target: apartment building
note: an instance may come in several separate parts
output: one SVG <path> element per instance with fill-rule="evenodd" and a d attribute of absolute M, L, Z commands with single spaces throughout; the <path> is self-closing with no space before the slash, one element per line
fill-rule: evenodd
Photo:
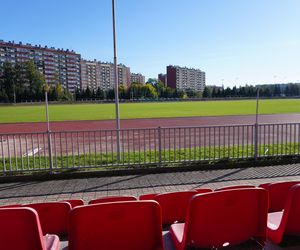
<path fill-rule="evenodd" d="M 158 80 L 165 84 L 166 84 L 167 80 L 167 75 L 165 74 L 160 73 L 159 75 L 158 73 Z"/>
<path fill-rule="evenodd" d="M 114 89 L 115 80 L 114 69 L 114 64 L 102 62 L 94 60 L 94 61 L 81 60 L 81 89 L 85 89 L 88 87 L 95 90 L 99 88 L 103 90 Z M 118 64 L 118 84 L 124 84 L 127 88 L 131 84 L 130 79 L 130 68 L 122 64 Z"/>
<path fill-rule="evenodd" d="M 196 69 L 184 67 L 170 65 L 168 66 L 167 67 L 167 75 L 166 73 L 167 86 L 171 87 L 172 88 L 180 90 L 184 90 L 191 89 L 197 91 L 203 91 L 205 86 L 205 72 L 201 71 L 200 69 Z"/>
<path fill-rule="evenodd" d="M 49 85 L 57 83 L 57 79 L 61 83 L 63 87 L 74 93 L 76 89 L 80 87 L 81 80 L 80 75 L 80 65 L 81 55 L 76 53 L 72 50 L 57 49 L 53 47 L 42 46 L 40 45 L 23 44 L 22 42 L 16 43 L 12 41 L 6 42 L 0 39 L 0 65 L 6 61 L 12 63 L 12 64 L 25 62 L 29 60 L 33 60 L 40 72 L 44 74 L 46 81 Z"/>
<path fill-rule="evenodd" d="M 82 59 L 80 64 L 81 68 L 81 89 L 85 89 L 89 87 L 90 89 L 94 89 L 95 90 L 100 87 L 101 83 L 100 82 L 100 67 L 99 63 L 95 60 L 94 61 L 90 61 Z"/>
<path fill-rule="evenodd" d="M 138 83 L 145 84 L 145 76 L 141 75 L 143 74 L 137 73 L 131 73 L 131 83 Z"/>

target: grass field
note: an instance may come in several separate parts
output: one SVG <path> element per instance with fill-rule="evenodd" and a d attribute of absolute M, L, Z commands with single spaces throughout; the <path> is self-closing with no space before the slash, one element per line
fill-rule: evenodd
<path fill-rule="evenodd" d="M 240 115 L 255 114 L 255 110 L 256 104 L 255 100 L 239 100 L 237 101 L 223 101 L 189 102 L 175 102 L 153 103 L 125 103 L 120 104 L 120 115 L 122 119 L 145 118 L 183 117 L 204 116 Z M 63 105 L 50 105 L 49 109 L 50 121 L 56 121 L 85 120 L 106 120 L 115 118 L 115 108 L 114 104 L 67 104 Z M 35 122 L 40 122 L 45 121 L 45 109 L 44 105 L 18 105 L 14 106 L 0 106 L 0 123 Z M 295 113 L 300 113 L 300 99 L 276 99 L 272 100 L 260 100 L 259 114 L 272 114 Z"/>
<path fill-rule="evenodd" d="M 139 152 L 121 153 L 121 163 L 118 163 L 116 153 L 100 154 L 84 154 L 53 157 L 53 165 L 55 170 L 72 168 L 81 166 L 91 167 L 100 170 L 108 169 L 113 166 L 117 168 L 123 168 L 128 165 L 145 165 L 150 163 L 157 164 L 159 159 L 158 151 L 145 151 L 139 154 Z M 254 149 L 253 145 L 242 145 L 238 146 L 206 147 L 194 147 L 182 149 L 163 150 L 161 156 L 162 164 L 167 165 L 174 162 L 183 163 L 197 161 L 208 161 L 212 162 L 221 160 L 250 158 L 254 157 Z M 49 156 L 34 156 L 19 158 L 5 158 L 0 161 L 0 174 L 8 171 L 41 170 L 49 170 Z M 258 153 L 259 157 L 264 157 L 286 155 L 299 155 L 299 143 L 288 143 L 284 144 L 258 145 Z M 174 164 L 169 165 L 173 166 Z"/>

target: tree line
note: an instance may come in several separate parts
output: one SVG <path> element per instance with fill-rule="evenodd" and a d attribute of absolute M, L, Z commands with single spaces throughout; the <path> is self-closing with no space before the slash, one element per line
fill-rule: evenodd
<path fill-rule="evenodd" d="M 262 97 L 285 97 L 300 96 L 300 83 L 289 83 L 287 84 L 279 84 L 257 85 L 258 86 L 249 85 L 237 87 L 235 86 L 231 88 L 229 87 L 226 88 L 222 87 L 208 87 L 210 86 L 205 87 L 203 93 L 202 98 L 224 98 L 251 97 L 255 97 L 257 94 L 257 89 L 259 89 L 259 95 Z"/>
<path fill-rule="evenodd" d="M 32 60 L 22 63 L 12 64 L 8 62 L 3 63 L 0 67 L 0 102 L 6 102 L 11 103 L 15 102 L 36 101 L 43 101 L 45 98 L 45 91 L 48 91 L 48 99 L 51 101 L 60 101 L 83 100 L 92 99 L 107 100 L 111 100 L 115 98 L 115 94 L 114 89 L 109 89 L 105 91 L 99 88 L 95 90 L 90 88 L 84 89 L 77 89 L 73 95 L 66 89 L 64 89 L 59 80 L 58 76 L 55 77 L 54 82 L 49 86 L 46 81 L 44 76 L 38 69 Z M 264 85 L 258 85 L 256 86 L 250 85 L 228 88 L 213 86 L 206 86 L 202 92 L 196 91 L 191 89 L 181 90 L 174 89 L 167 86 L 159 80 L 153 78 L 149 78 L 146 84 L 134 83 L 127 87 L 123 85 L 119 85 L 119 98 L 132 100 L 143 99 L 153 99 L 174 98 L 178 99 L 189 98 L 240 98 L 255 97 L 257 92 L 257 88 L 259 88 L 261 97 L 279 97 L 300 96 L 300 83 Z"/>
<path fill-rule="evenodd" d="M 51 101 L 55 101 L 72 100 L 73 96 L 67 90 L 63 88 L 59 81 L 58 76 L 54 79 L 54 83 L 49 86 L 46 82 L 44 75 L 39 71 L 33 61 L 29 59 L 29 61 L 23 63 L 19 63 L 13 64 L 6 62 L 0 67 L 0 102 L 8 102 L 13 103 L 13 102 L 36 101 L 41 101 L 45 100 L 45 91 L 49 92 L 48 93 L 48 99 Z"/>

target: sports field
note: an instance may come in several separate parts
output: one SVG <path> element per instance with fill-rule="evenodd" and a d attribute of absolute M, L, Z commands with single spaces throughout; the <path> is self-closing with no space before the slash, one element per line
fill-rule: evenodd
<path fill-rule="evenodd" d="M 183 117 L 212 116 L 235 115 L 248 115 L 255 114 L 256 103 L 255 100 L 241 100 L 237 101 L 213 101 L 191 102 L 175 102 L 153 103 L 125 103 L 120 104 L 120 113 L 122 119 L 146 118 L 162 118 Z M 115 118 L 115 108 L 114 104 L 74 104 L 70 105 L 49 105 L 50 120 L 53 121 L 92 120 L 107 120 Z M 18 105 L 14 106 L 0 106 L 0 123 L 36 122 L 41 122 L 45 121 L 45 109 L 44 105 Z M 277 99 L 275 100 L 260 100 L 259 114 L 275 114 L 300 113 L 300 99 Z"/>

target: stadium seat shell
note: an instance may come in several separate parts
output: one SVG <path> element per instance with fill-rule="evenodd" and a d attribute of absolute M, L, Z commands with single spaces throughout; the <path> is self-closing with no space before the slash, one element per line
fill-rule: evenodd
<path fill-rule="evenodd" d="M 65 235 L 67 234 L 68 230 L 68 224 L 69 212 L 71 211 L 71 207 L 70 203 L 66 202 L 46 202 L 44 203 L 39 203 L 24 205 L 24 207 L 28 207 L 32 208 L 37 211 L 41 225 L 42 230 L 43 234 L 56 234 L 60 236 Z"/>
<path fill-rule="evenodd" d="M 268 238 L 270 238 L 273 242 L 277 244 L 281 243 L 282 239 L 284 235 L 295 235 L 300 236 L 300 212 L 299 214 L 300 208 L 300 184 L 292 186 L 289 191 L 283 211 L 270 213 L 268 215 L 268 225 L 267 232 Z"/>
<path fill-rule="evenodd" d="M 127 201 L 135 201 L 138 199 L 134 196 L 107 196 L 109 197 L 104 197 L 96 199 L 89 201 L 88 205 L 89 204 L 96 204 L 110 202 Z"/>
<path fill-rule="evenodd" d="M 75 207 L 84 205 L 84 201 L 81 199 L 72 199 L 70 200 L 64 200 L 61 202 L 68 202 L 71 206 L 71 208 L 74 208 Z"/>
<path fill-rule="evenodd" d="M 261 183 L 258 187 L 262 188 L 267 189 L 270 184 L 273 184 L 271 183 L 263 183 L 262 185 Z"/>
<path fill-rule="evenodd" d="M 204 193 L 213 192 L 213 190 L 209 188 L 198 188 L 193 190 L 196 190 L 198 194 Z"/>
<path fill-rule="evenodd" d="M 58 250 L 60 245 L 58 236 L 46 234 L 48 235 L 43 236 L 37 212 L 31 208 L 25 208 L 21 207 L 17 208 L 4 208 L 0 209 L 0 219 L 1 223 L 0 232 L 0 249 L 11 250 L 21 249 L 24 250 Z"/>
<path fill-rule="evenodd" d="M 9 208 L 22 207 L 22 205 L 20 204 L 11 204 L 13 205 L 8 205 L 0 206 L 0 208 Z"/>
<path fill-rule="evenodd" d="M 154 201 L 126 201 L 124 202 L 117 202 L 96 204 L 87 206 L 77 207 L 70 212 L 69 250 L 103 249 L 108 250 L 115 250 L 119 249 L 126 250 L 163 250 L 161 218 L 161 210 L 159 204 Z"/>
<path fill-rule="evenodd" d="M 288 182 L 278 182 L 269 184 L 265 189 L 268 190 L 269 194 L 269 212 L 279 212 L 283 210 L 285 206 L 286 201 L 288 196 L 288 193 L 291 187 L 295 185 L 300 183 L 299 181 L 290 181 Z"/>
<path fill-rule="evenodd" d="M 156 193 L 151 193 L 149 194 L 144 194 L 139 196 L 139 200 L 153 200 L 155 196 L 159 195 Z"/>
<path fill-rule="evenodd" d="M 197 191 L 184 191 L 180 192 L 175 192 L 165 193 L 159 194 L 154 197 L 154 200 L 158 202 L 160 204 L 162 211 L 162 221 L 163 225 L 169 225 L 175 222 L 185 222 L 187 210 L 189 203 L 191 199 L 194 195 L 198 194 Z"/>
<path fill-rule="evenodd" d="M 214 190 L 216 191 L 220 191 L 229 190 L 236 189 L 251 188 L 255 188 L 255 186 L 253 185 L 234 185 L 230 186 L 227 186 L 216 189 Z"/>
<path fill-rule="evenodd" d="M 170 230 L 170 234 L 176 250 L 181 250 L 191 248 L 217 248 L 229 245 L 230 246 L 242 243 L 254 237 L 262 244 L 264 244 L 266 237 L 267 216 L 268 206 L 268 194 L 266 190 L 259 188 L 250 188 L 248 189 L 237 189 L 214 192 L 203 194 L 195 195 L 192 199 L 189 206 L 187 216 L 186 223 L 180 223 L 171 225 Z"/>

